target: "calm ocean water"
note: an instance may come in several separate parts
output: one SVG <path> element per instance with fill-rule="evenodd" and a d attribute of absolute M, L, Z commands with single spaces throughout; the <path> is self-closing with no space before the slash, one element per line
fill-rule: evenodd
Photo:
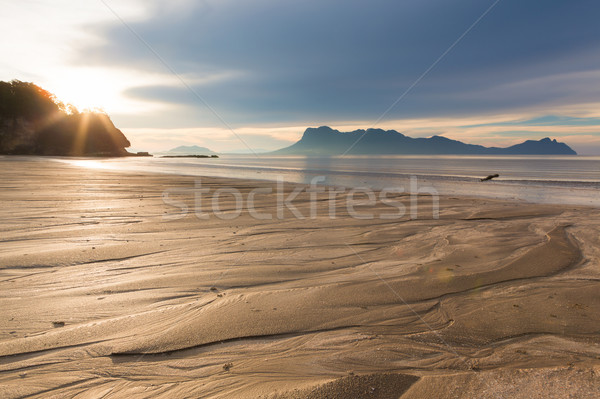
<path fill-rule="evenodd" d="M 175 158 L 144 158 L 59 160 L 83 167 L 94 167 L 123 170 L 168 173 L 195 176 L 209 176 L 272 180 L 282 179 L 289 182 L 308 183 L 317 176 L 325 177 L 318 183 L 345 187 L 404 188 L 408 192 L 411 175 L 418 178 L 418 187 L 430 187 L 445 195 L 464 195 L 503 199 L 513 199 L 543 203 L 558 203 L 600 206 L 600 157 L 582 156 L 401 156 L 285 157 L 238 155 L 224 155 L 217 159 Z M 492 181 L 480 182 L 480 178 L 497 172 L 501 177 Z"/>

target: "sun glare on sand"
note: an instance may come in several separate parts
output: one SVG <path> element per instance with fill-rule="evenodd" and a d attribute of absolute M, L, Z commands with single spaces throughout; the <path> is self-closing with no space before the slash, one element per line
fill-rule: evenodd
<path fill-rule="evenodd" d="M 110 166 L 99 161 L 91 160 L 69 160 L 68 163 L 74 166 L 83 167 L 81 168 L 98 169 L 110 169 Z"/>

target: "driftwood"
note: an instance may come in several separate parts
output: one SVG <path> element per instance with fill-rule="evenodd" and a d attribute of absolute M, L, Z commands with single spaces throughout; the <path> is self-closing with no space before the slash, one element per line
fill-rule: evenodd
<path fill-rule="evenodd" d="M 492 179 L 495 178 L 499 177 L 499 174 L 495 174 L 491 175 L 489 175 L 486 177 L 479 180 L 481 181 L 487 181 Z"/>

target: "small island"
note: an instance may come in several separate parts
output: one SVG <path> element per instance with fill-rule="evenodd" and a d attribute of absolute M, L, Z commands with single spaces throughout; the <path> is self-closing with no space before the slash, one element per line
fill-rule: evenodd
<path fill-rule="evenodd" d="M 53 94 L 32 83 L 14 80 L 10 82 L 0 81 L 0 154 L 7 155 L 91 156 L 151 156 L 147 153 L 130 154 L 126 149 L 131 144 L 123 133 L 115 126 L 108 115 L 102 112 L 80 112 L 74 106 L 58 101 Z"/>
<path fill-rule="evenodd" d="M 175 148 L 173 148 L 163 153 L 162 158 L 219 158 L 219 156 L 213 151 L 208 148 L 195 145 L 182 145 Z"/>
<path fill-rule="evenodd" d="M 219 158 L 219 156 L 214 154 L 212 155 L 197 155 L 193 154 L 191 155 L 165 155 L 160 157 L 163 158 Z"/>

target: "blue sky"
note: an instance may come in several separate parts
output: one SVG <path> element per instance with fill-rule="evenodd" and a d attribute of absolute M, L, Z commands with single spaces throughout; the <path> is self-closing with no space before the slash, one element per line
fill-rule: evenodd
<path fill-rule="evenodd" d="M 245 143 L 257 149 L 277 149 L 298 140 L 306 126 L 328 125 L 343 130 L 374 127 L 395 129 L 411 136 L 442 135 L 463 141 L 487 145 L 511 145 L 525 139 L 551 137 L 565 142 L 582 154 L 600 154 L 600 5 L 597 1 L 517 0 L 370 0 L 289 1 L 285 0 L 126 1 L 100 0 L 66 1 L 0 1 L 3 37 L 12 38 L 1 43 L 0 79 L 33 81 L 80 107 L 102 106 L 138 149 L 155 151 L 183 144 L 198 144 L 219 151 L 245 149 Z M 491 5 L 496 5 L 378 122 L 381 116 Z"/>

